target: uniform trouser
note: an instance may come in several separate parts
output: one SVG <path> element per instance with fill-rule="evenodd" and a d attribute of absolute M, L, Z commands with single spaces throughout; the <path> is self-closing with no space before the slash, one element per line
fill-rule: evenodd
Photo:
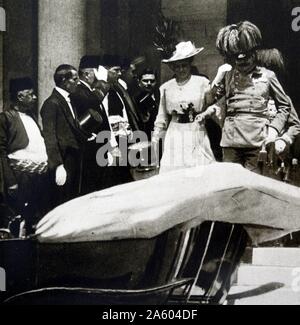
<path fill-rule="evenodd" d="M 200 260 L 204 258 L 197 282 L 197 285 L 205 290 L 204 298 L 208 300 L 212 303 L 219 303 L 223 302 L 227 295 L 234 280 L 238 265 L 248 243 L 248 236 L 242 225 L 228 224 L 217 222 L 206 222 L 200 226 L 200 230 L 196 244 L 199 248 L 195 250 L 194 256 L 191 257 L 191 261 Z M 251 171 L 259 173 L 258 159 L 260 148 L 223 148 L 223 161 L 226 162 L 238 163 Z M 188 274 L 192 275 L 192 271 L 187 264 L 187 270 Z"/>
<path fill-rule="evenodd" d="M 241 164 L 242 166 L 251 171 L 258 173 L 260 173 L 258 162 L 259 153 L 261 149 L 262 148 L 237 148 L 225 147 L 227 148 L 223 148 L 223 162 L 229 162 Z"/>

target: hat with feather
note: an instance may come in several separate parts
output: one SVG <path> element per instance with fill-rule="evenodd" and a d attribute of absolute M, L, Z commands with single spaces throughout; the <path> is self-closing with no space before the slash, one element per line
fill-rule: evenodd
<path fill-rule="evenodd" d="M 180 27 L 179 23 L 167 18 L 160 12 L 158 23 L 155 29 L 156 34 L 155 37 L 154 44 L 156 48 L 160 53 L 162 57 L 162 62 L 167 63 L 171 63 L 177 61 L 186 59 L 194 56 L 201 52 L 204 48 L 196 48 L 194 44 L 190 41 L 184 41 L 183 33 Z"/>
<path fill-rule="evenodd" d="M 257 26 L 252 23 L 248 21 L 244 21 L 237 24 L 228 25 L 220 30 L 217 37 L 216 46 L 219 51 L 223 56 L 228 57 L 235 55 L 239 53 L 245 53 L 250 51 L 255 50 L 260 47 L 262 40 L 261 32 Z"/>

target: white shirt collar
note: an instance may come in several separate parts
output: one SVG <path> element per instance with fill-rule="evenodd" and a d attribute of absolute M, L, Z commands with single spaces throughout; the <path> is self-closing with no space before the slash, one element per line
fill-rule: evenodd
<path fill-rule="evenodd" d="M 55 88 L 64 98 L 67 102 L 70 102 L 70 98 L 69 97 L 70 93 L 69 93 L 65 90 L 59 87 L 55 87 Z"/>
<path fill-rule="evenodd" d="M 80 79 L 80 82 L 84 85 L 91 91 L 93 91 L 93 90 L 89 84 L 84 81 Z"/>

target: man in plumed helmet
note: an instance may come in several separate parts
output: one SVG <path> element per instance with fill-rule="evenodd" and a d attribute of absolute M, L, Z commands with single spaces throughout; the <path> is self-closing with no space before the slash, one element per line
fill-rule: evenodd
<path fill-rule="evenodd" d="M 291 108 L 290 102 L 274 72 L 257 65 L 256 51 L 260 47 L 262 39 L 260 29 L 250 22 L 246 21 L 236 24 L 232 24 L 221 29 L 217 38 L 217 48 L 227 62 L 220 67 L 216 76 L 205 98 L 207 109 L 195 119 L 202 124 L 205 119 L 216 114 L 215 106 L 209 106 L 225 96 L 225 118 L 222 133 L 221 145 L 223 150 L 223 161 L 237 163 L 254 172 L 260 172 L 258 160 L 262 155 L 261 149 L 269 143 L 274 142 L 277 136 L 284 128 L 288 119 Z M 215 280 L 208 291 L 218 303 L 223 302 L 229 290 L 233 276 L 247 243 L 247 234 L 241 225 L 215 224 L 214 233 L 217 238 L 217 246 L 211 259 L 210 269 L 214 266 L 218 273 L 212 272 L 208 273 L 206 279 L 210 276 Z M 278 112 L 270 123 L 267 104 L 270 98 L 273 98 Z M 206 288 L 206 284 L 198 283 L 198 285 Z M 220 262 L 219 266 L 215 263 Z"/>
<path fill-rule="evenodd" d="M 274 142 L 277 136 L 283 129 L 290 113 L 291 107 L 290 101 L 278 80 L 274 72 L 257 65 L 257 50 L 260 46 L 262 40 L 261 33 L 257 26 L 247 21 L 236 24 L 232 24 L 221 29 L 217 38 L 217 48 L 227 62 L 218 69 L 218 73 L 206 98 L 208 106 L 225 96 L 226 104 L 225 118 L 222 133 L 221 145 L 223 148 L 224 161 L 239 163 L 248 169 L 254 171 L 259 171 L 258 166 L 258 159 L 261 148 L 269 143 Z M 271 97 L 274 101 L 277 109 L 277 113 L 274 119 L 269 124 L 267 103 Z M 199 116 L 199 121 L 215 113 L 213 108 L 209 108 L 206 112 Z"/>
<path fill-rule="evenodd" d="M 33 226 L 43 214 L 46 210 L 45 199 L 48 200 L 44 191 L 47 187 L 47 161 L 48 159 L 44 139 L 35 117 L 34 112 L 37 97 L 34 92 L 34 87 L 33 82 L 29 77 L 13 79 L 10 82 L 10 90 L 11 105 L 10 109 L 0 114 L 0 207 L 0 228 L 7 226 L 2 218 L 20 215 L 25 221 L 27 230 L 30 234 Z"/>

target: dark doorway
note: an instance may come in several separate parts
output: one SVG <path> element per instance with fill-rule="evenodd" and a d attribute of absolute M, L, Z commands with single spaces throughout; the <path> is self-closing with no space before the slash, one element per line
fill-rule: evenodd
<path fill-rule="evenodd" d="M 277 48 L 283 53 L 287 68 L 287 82 L 286 91 L 290 94 L 299 115 L 300 111 L 300 31 L 297 32 L 292 29 L 292 22 L 295 17 L 292 16 L 292 10 L 296 7 L 300 7 L 300 0 L 228 0 L 228 24 L 236 23 L 243 20 L 249 20 L 258 26 L 261 30 L 263 38 L 263 47 L 268 48 Z"/>

